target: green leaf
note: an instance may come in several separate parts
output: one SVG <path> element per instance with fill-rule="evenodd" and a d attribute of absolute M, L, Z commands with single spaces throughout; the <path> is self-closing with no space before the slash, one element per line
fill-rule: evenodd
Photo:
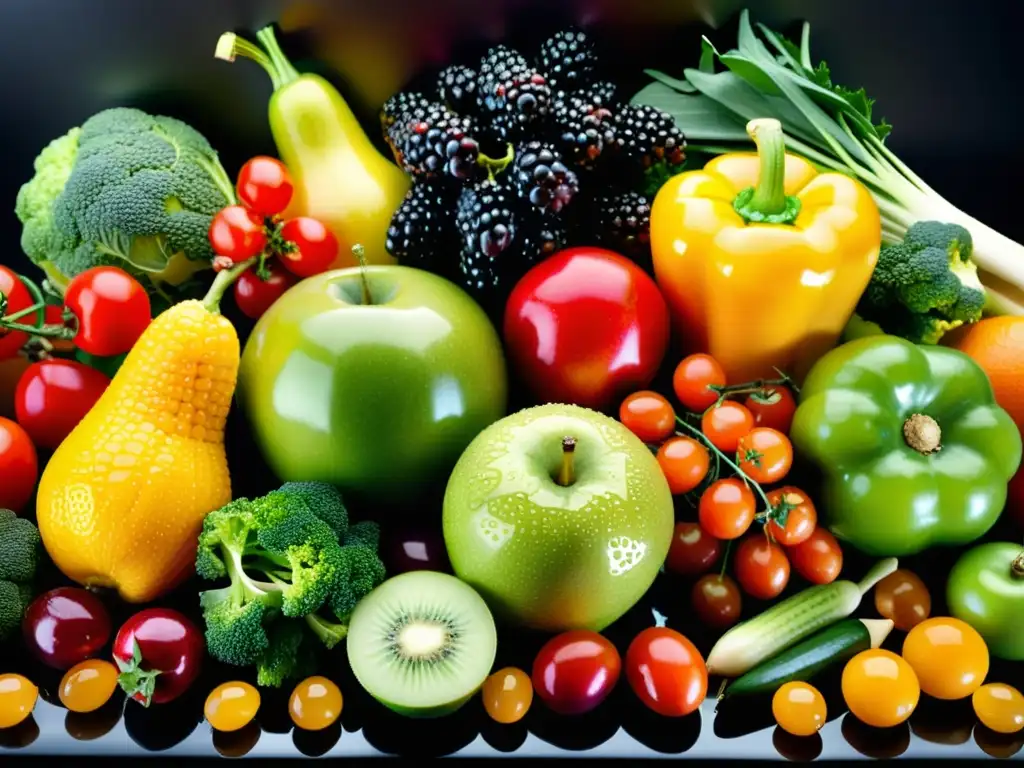
<path fill-rule="evenodd" d="M 696 93 L 697 89 L 690 83 L 683 79 L 678 79 L 670 76 L 657 70 L 649 69 L 645 69 L 644 72 L 655 80 L 664 84 L 677 91 L 685 93 Z"/>
<path fill-rule="evenodd" d="M 731 71 L 759 90 L 771 95 L 777 96 L 782 93 L 772 80 L 759 65 L 744 56 L 730 53 L 720 56 L 719 60 Z"/>
<path fill-rule="evenodd" d="M 671 115 L 688 140 L 692 139 L 704 142 L 749 142 L 745 129 L 745 122 L 727 109 L 706 96 L 681 94 L 663 83 L 655 82 L 650 84 L 633 96 L 631 103 L 652 106 Z"/>
<path fill-rule="evenodd" d="M 714 74 L 714 60 L 717 55 L 717 51 L 712 43 L 706 36 L 702 36 L 702 45 L 701 54 L 698 65 L 699 71 L 709 74 Z"/>
<path fill-rule="evenodd" d="M 776 49 L 779 53 L 779 59 L 784 62 L 788 67 L 801 74 L 805 74 L 803 67 L 799 60 L 800 56 L 800 48 L 787 39 L 777 34 L 772 30 L 763 24 L 758 24 L 758 28 L 762 33 Z"/>

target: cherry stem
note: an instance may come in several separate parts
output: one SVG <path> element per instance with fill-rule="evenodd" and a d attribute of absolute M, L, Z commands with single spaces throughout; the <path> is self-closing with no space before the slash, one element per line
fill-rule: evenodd
<path fill-rule="evenodd" d="M 352 252 L 359 264 L 362 295 L 362 302 L 365 306 L 373 304 L 367 269 L 367 264 L 365 256 L 365 250 L 363 246 L 358 243 L 352 246 Z"/>
<path fill-rule="evenodd" d="M 764 502 L 767 510 L 771 510 L 772 506 L 766 494 L 759 484 L 754 481 L 730 458 L 724 453 L 699 429 L 689 424 L 682 419 L 676 416 L 676 422 L 690 432 L 695 435 L 703 442 L 707 445 L 709 449 L 735 471 L 735 472 L 746 485 L 756 490 L 758 494 Z M 684 436 L 677 432 L 676 435 Z"/>
<path fill-rule="evenodd" d="M 733 540 L 731 539 L 726 541 L 726 548 L 723 555 L 722 564 L 719 574 L 720 581 L 725 577 Z"/>
<path fill-rule="evenodd" d="M 556 480 L 557 484 L 564 487 L 570 486 L 575 482 L 574 461 L 574 457 L 577 441 L 575 437 L 567 436 L 562 439 L 562 458 L 558 476 Z"/>

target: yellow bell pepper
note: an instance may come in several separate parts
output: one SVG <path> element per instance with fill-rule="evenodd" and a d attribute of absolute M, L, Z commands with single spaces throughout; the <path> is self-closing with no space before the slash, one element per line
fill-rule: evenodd
<path fill-rule="evenodd" d="M 656 279 L 668 303 L 675 327 L 687 352 L 708 352 L 722 364 L 730 383 L 775 376 L 776 367 L 800 381 L 815 360 L 836 344 L 873 272 L 881 242 L 880 213 L 867 188 L 851 177 L 837 173 L 820 173 L 808 160 L 786 153 L 781 124 L 775 119 L 752 120 L 746 128 L 758 151 L 719 155 L 700 170 L 684 172 L 672 178 L 659 190 L 651 209 L 651 242 Z"/>

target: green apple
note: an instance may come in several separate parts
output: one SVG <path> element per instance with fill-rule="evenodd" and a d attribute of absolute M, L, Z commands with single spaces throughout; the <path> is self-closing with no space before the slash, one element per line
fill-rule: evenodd
<path fill-rule="evenodd" d="M 419 269 L 389 265 L 331 271 L 307 279 L 290 289 L 260 318 L 246 344 L 239 373 L 239 394 L 257 442 L 271 469 L 282 481 L 327 481 L 374 501 L 402 504 L 448 475 L 463 450 L 480 431 L 505 414 L 507 405 L 506 368 L 499 337 L 483 310 L 459 286 Z"/>
<path fill-rule="evenodd" d="M 498 616 L 511 623 L 547 631 L 586 629 L 600 631 L 628 611 L 650 588 L 668 553 L 674 527 L 673 497 L 658 463 L 648 447 L 620 423 L 595 411 L 572 405 L 550 404 L 519 411 L 491 425 L 472 442 L 453 469 L 444 498 L 443 525 L 445 542 L 455 573 L 479 592 Z"/>

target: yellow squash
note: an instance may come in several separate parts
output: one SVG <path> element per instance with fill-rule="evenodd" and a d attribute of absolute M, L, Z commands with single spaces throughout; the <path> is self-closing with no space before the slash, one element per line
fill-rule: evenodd
<path fill-rule="evenodd" d="M 236 382 L 240 353 L 238 336 L 231 323 L 217 312 L 217 304 L 229 277 L 224 272 L 205 302 L 187 301 L 173 306 L 155 319 L 134 346 L 103 396 L 54 453 L 41 479 L 37 499 L 38 526 L 47 552 L 64 574 L 82 585 L 115 588 L 125 602 L 140 603 L 151 601 L 184 581 L 193 569 L 198 535 L 205 515 L 231 501 L 230 477 L 224 447 L 224 429 Z"/>

